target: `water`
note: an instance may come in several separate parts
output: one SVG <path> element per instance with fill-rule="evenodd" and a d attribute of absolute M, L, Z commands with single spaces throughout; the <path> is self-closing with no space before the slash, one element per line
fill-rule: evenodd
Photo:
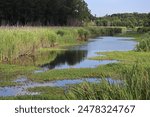
<path fill-rule="evenodd" d="M 34 82 L 30 81 L 25 77 L 22 77 L 14 81 L 15 82 L 23 84 L 24 85 L 19 86 L 7 87 L 0 88 L 0 96 L 6 97 L 7 96 L 11 96 L 26 95 L 36 95 L 40 93 L 36 92 L 28 92 L 27 90 L 28 88 L 41 87 L 47 87 L 45 86 L 54 87 L 64 87 L 64 88 L 68 86 L 68 85 L 79 84 L 84 82 L 97 83 L 101 81 L 103 79 L 97 78 L 88 78 L 69 80 L 60 80 L 47 82 L 41 83 Z M 122 81 L 118 80 L 114 80 L 110 78 L 106 78 L 107 81 L 112 84 L 115 83 L 119 83 Z"/>
<path fill-rule="evenodd" d="M 49 63 L 46 63 L 41 66 L 42 70 L 35 71 L 35 73 L 42 72 L 46 71 L 50 69 L 58 69 L 75 68 L 93 68 L 99 65 L 109 64 L 110 63 L 115 63 L 119 61 L 113 60 L 103 60 L 99 61 L 93 60 L 89 60 L 88 58 L 96 56 L 99 56 L 95 53 L 97 52 L 101 52 L 116 51 L 126 51 L 133 50 L 136 44 L 137 44 L 136 42 L 132 40 L 133 38 L 115 37 L 99 37 L 95 39 L 90 39 L 88 43 L 81 45 L 70 47 L 68 51 L 63 52 L 63 53 L 58 55 L 54 60 Z"/>

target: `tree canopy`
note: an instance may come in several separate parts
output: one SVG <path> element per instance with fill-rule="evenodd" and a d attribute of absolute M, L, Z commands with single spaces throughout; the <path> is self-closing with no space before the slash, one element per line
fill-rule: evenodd
<path fill-rule="evenodd" d="M 85 21 L 90 19 L 91 15 L 86 2 L 83 0 L 0 0 L 0 25 L 59 25 L 80 25 Z"/>

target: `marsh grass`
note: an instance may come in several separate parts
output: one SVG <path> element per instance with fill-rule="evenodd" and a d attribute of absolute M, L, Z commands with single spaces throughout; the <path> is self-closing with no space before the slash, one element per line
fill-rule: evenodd
<path fill-rule="evenodd" d="M 12 80 L 16 79 L 18 75 L 26 75 L 27 76 L 33 72 L 33 70 L 35 70 L 39 69 L 39 68 L 31 66 L 24 66 L 12 65 L 4 64 L 0 64 L 0 81 L 5 82 L 4 84 L 7 84 L 12 85 Z"/>
<path fill-rule="evenodd" d="M 12 61 L 12 60 L 21 56 L 28 55 L 32 55 L 40 48 L 48 48 L 53 47 L 57 45 L 61 45 L 62 43 L 61 39 L 62 40 L 67 43 L 77 43 L 76 41 L 77 35 L 72 33 L 76 33 L 76 29 L 72 29 L 70 34 L 67 34 L 68 38 L 68 40 L 66 36 L 63 38 L 65 38 L 64 40 L 57 35 L 55 31 L 58 29 L 40 28 L 29 28 L 25 27 L 27 28 L 1 28 L 0 31 L 0 45 L 1 43 L 0 50 L 0 61 Z M 69 32 L 69 30 L 67 29 L 63 29 L 66 30 Z M 73 41 L 67 41 L 70 40 L 75 40 Z M 72 38 L 69 37 L 71 37 L 72 35 Z"/>
<path fill-rule="evenodd" d="M 0 81 L 0 87 L 10 87 L 19 85 L 19 84 L 14 82 L 8 81 Z"/>
<path fill-rule="evenodd" d="M 33 81 L 40 82 L 56 80 L 71 79 L 76 79 L 87 78 L 91 78 L 95 77 L 96 78 L 108 77 L 115 76 L 113 77 L 117 76 L 117 72 L 115 71 L 117 71 L 122 67 L 124 66 L 120 64 L 110 64 L 108 65 L 102 65 L 96 68 L 81 68 L 77 69 L 77 68 L 68 69 L 56 70 L 52 70 L 42 73 L 38 73 L 29 75 L 29 79 Z"/>
<path fill-rule="evenodd" d="M 72 99 L 87 100 L 126 100 L 149 100 L 150 98 L 150 78 L 149 71 L 140 64 L 142 63 L 138 63 L 134 65 L 130 68 L 131 69 L 123 67 L 125 68 L 121 71 L 119 78 L 122 79 L 122 83 L 115 84 L 117 83 L 112 84 L 103 79 L 103 81 L 98 84 L 93 84 L 85 83 L 73 88 L 72 89 L 67 96 L 68 99 Z"/>
<path fill-rule="evenodd" d="M 86 40 L 90 37 L 94 35 L 95 36 L 111 33 L 111 32 L 116 33 L 121 33 L 122 28 L 110 28 L 112 29 L 106 28 L 102 29 L 99 27 L 89 27 L 91 28 L 83 27 L 74 27 L 76 28 L 70 27 L 55 27 L 53 28 L 43 27 L 2 27 L 0 29 L 0 62 L 5 61 L 12 61 L 17 58 L 21 56 L 28 55 L 34 55 L 37 50 L 41 48 L 52 48 L 58 46 L 73 44 L 76 44 Z"/>
<path fill-rule="evenodd" d="M 118 51 L 115 51 L 111 52 L 99 52 L 96 54 L 101 55 L 105 55 L 103 56 L 99 56 L 91 58 L 88 59 L 97 60 L 118 60 L 118 62 L 120 62 L 124 64 L 130 64 L 128 65 L 133 64 L 131 65 L 136 64 L 134 63 L 140 59 L 140 62 L 141 60 L 143 65 L 149 65 L 150 67 L 150 62 L 149 64 L 150 58 L 150 53 L 148 52 L 142 52 L 130 51 L 124 52 Z"/>
<path fill-rule="evenodd" d="M 137 52 L 138 51 L 149 52 L 150 50 L 150 32 L 149 32 L 145 34 L 141 37 L 141 38 L 138 45 L 136 47 Z"/>

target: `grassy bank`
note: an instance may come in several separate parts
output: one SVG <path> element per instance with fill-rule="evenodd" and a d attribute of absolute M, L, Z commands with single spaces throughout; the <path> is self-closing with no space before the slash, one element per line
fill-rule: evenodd
<path fill-rule="evenodd" d="M 0 30 L 0 62 L 5 61 L 13 61 L 13 60 L 22 56 L 30 55 L 34 55 L 38 49 L 39 50 L 41 48 L 51 48 L 56 47 L 69 45 L 78 44 L 85 41 L 90 37 L 101 35 L 112 35 L 116 33 L 120 33 L 122 32 L 122 28 L 110 28 L 90 27 L 86 28 L 88 27 L 83 28 L 79 27 L 74 28 L 72 27 L 58 27 L 52 28 L 44 27 L 46 28 L 40 27 L 15 27 L 1 27 Z"/>

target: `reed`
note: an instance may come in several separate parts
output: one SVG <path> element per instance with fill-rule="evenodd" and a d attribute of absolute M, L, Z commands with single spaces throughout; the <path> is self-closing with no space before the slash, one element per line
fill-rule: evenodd
<path fill-rule="evenodd" d="M 136 48 L 137 48 L 137 51 L 141 51 L 148 52 L 150 51 L 150 32 L 149 32 L 145 34 L 140 38 L 142 38 Z"/>
<path fill-rule="evenodd" d="M 150 73 L 149 69 L 145 68 L 140 64 L 142 63 L 137 62 L 136 64 L 129 68 L 123 68 L 122 71 L 119 76 L 122 81 L 121 83 L 113 83 L 113 84 L 109 82 L 104 79 L 98 84 L 93 84 L 85 83 L 75 87 L 71 89 L 71 90 L 68 95 L 65 96 L 69 99 L 92 100 L 90 99 L 95 100 L 149 100 L 150 98 Z"/>
<path fill-rule="evenodd" d="M 92 36 L 94 35 L 96 35 L 94 36 L 103 34 L 99 31 L 97 30 L 104 30 L 105 34 L 109 34 L 107 32 L 109 31 L 106 31 L 111 29 L 102 29 L 99 27 L 89 27 L 91 28 L 83 27 L 55 27 L 51 28 L 45 27 L 1 27 L 0 30 L 0 62 L 5 61 L 12 61 L 17 58 L 21 56 L 28 55 L 34 55 L 37 50 L 41 48 L 52 48 L 58 46 L 73 44 L 77 44 L 81 42 L 82 41 L 87 41 L 87 38 Z M 113 28 L 110 30 L 121 30 L 121 28 Z M 94 33 L 94 29 L 95 31 L 97 33 Z"/>

